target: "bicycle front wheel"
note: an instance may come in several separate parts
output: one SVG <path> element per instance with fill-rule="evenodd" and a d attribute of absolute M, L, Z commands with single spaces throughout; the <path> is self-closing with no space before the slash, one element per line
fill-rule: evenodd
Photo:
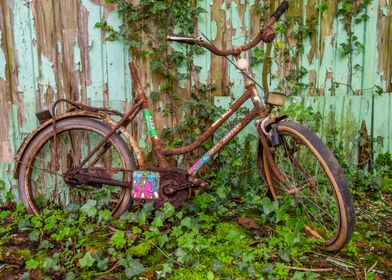
<path fill-rule="evenodd" d="M 112 215 L 116 218 L 126 211 L 131 201 L 131 189 L 124 189 L 120 187 L 105 184 L 83 185 L 72 184 L 66 180 L 66 174 L 78 168 L 81 162 L 93 148 L 105 138 L 110 132 L 111 128 L 101 122 L 88 118 L 76 117 L 57 121 L 56 128 L 57 157 L 54 148 L 54 130 L 52 125 L 42 130 L 29 144 L 21 160 L 18 182 L 20 198 L 29 213 L 37 215 L 48 205 L 64 207 L 72 203 L 81 206 L 90 199 L 95 201 L 95 207 L 102 209 L 108 209 L 112 211 Z M 133 170 L 135 166 L 133 157 L 128 147 L 118 134 L 113 134 L 105 145 L 83 166 L 94 176 L 103 176 L 110 179 L 131 182 L 131 174 L 124 170 Z"/>
<path fill-rule="evenodd" d="M 293 197 L 295 209 L 292 214 L 303 220 L 305 233 L 310 237 L 321 239 L 320 247 L 328 251 L 339 251 L 349 242 L 354 229 L 355 221 L 353 204 L 347 181 L 342 169 L 329 149 L 316 135 L 300 124 L 290 121 L 283 121 L 278 124 L 278 129 L 281 139 L 281 145 L 271 148 L 274 162 L 281 176 L 272 173 L 265 154 L 263 152 L 264 171 L 269 184 L 277 194 L 287 194 Z"/>

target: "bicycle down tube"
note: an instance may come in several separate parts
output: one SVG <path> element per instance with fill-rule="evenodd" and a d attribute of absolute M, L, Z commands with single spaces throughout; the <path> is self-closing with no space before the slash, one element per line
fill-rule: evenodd
<path fill-rule="evenodd" d="M 187 169 L 187 174 L 192 176 L 196 174 L 197 171 L 201 169 L 202 166 L 210 160 L 230 141 L 241 131 L 253 120 L 258 116 L 259 112 L 259 108 L 255 107 L 238 123 L 230 131 L 226 133 L 224 137 L 215 144 L 205 155 L 195 162 L 192 166 Z"/>

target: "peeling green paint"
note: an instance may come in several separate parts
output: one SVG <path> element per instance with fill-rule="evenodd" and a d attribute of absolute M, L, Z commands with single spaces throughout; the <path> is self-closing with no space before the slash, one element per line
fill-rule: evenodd
<path fill-rule="evenodd" d="M 0 79 L 5 80 L 15 74 L 12 86 L 18 92 L 12 92 L 8 124 L 8 135 L 2 141 L 3 148 L 13 155 L 24 137 L 38 125 L 34 113 L 54 101 L 45 96 L 49 88 L 53 90 L 53 99 L 72 96 L 96 106 L 109 106 L 121 111 L 128 107 L 131 100 L 131 85 L 128 63 L 131 58 L 126 47 L 118 42 L 106 42 L 102 31 L 94 27 L 95 23 L 105 19 L 112 27 L 120 26 L 120 19 L 116 12 L 101 6 L 104 1 L 79 0 L 69 1 L 65 7 L 64 1 L 52 1 L 53 17 L 46 5 L 44 19 L 37 12 L 33 18 L 32 8 L 35 1 L 19 0 L 13 2 L 7 21 L 13 24 L 11 30 L 0 30 L 0 42 L 7 35 L 7 49 L 0 51 Z M 352 23 L 351 28 L 360 43 L 365 46 L 364 51 L 354 53 L 351 57 L 342 55 L 340 44 L 347 42 L 348 36 L 343 27 L 342 18 L 336 18 L 340 1 L 326 0 L 291 0 L 290 16 L 300 16 L 304 25 L 317 24 L 315 33 L 304 41 L 304 54 L 295 62 L 309 71 L 302 81 L 311 85 L 309 91 L 304 92 L 305 102 L 321 113 L 323 117 L 319 134 L 327 141 L 347 141 L 348 156 L 355 159 L 356 143 L 363 120 L 372 138 L 383 138 L 384 146 L 377 151 L 392 151 L 392 127 L 389 121 L 392 116 L 392 99 L 390 94 L 375 95 L 375 87 L 379 86 L 384 91 L 390 90 L 391 55 L 392 51 L 391 34 L 392 9 L 386 0 L 373 0 L 367 8 L 368 20 L 359 24 Z M 198 17 L 198 30 L 204 33 L 219 47 L 228 47 L 248 42 L 259 30 L 260 16 L 267 17 L 280 1 L 269 1 L 271 7 L 266 11 L 268 5 L 262 1 L 248 0 L 198 0 L 197 5 L 207 11 Z M 201 72 L 193 75 L 192 85 L 215 83 L 217 87 L 215 104 L 228 107 L 232 100 L 228 93 L 238 97 L 244 90 L 243 80 L 238 70 L 222 58 L 204 52 L 194 58 L 194 65 L 202 67 Z M 252 74 L 256 80 L 272 90 L 278 89 L 279 83 L 291 65 L 279 65 L 273 60 L 270 65 L 258 64 L 252 68 Z M 162 115 L 167 99 L 153 103 L 158 131 L 175 123 Z M 159 80 L 145 67 L 141 72 L 147 94 L 159 88 Z M 39 34 L 53 35 L 53 45 L 57 50 L 47 55 L 41 51 Z M 146 128 L 138 127 L 134 132 L 140 145 L 146 151 L 151 148 Z M 46 23 L 55 25 L 56 35 L 37 31 L 43 19 L 55 21 Z M 9 158 L 0 163 L 0 177 L 8 178 L 13 166 Z M 258 48 L 272 55 L 276 51 L 273 45 L 259 43 Z M 10 52 L 15 52 L 15 67 L 8 68 Z M 321 4 L 326 4 L 328 9 L 322 14 L 315 8 Z M 11 179 L 6 179 L 7 190 L 16 183 Z M 185 49 L 183 45 L 172 44 L 177 51 Z M 182 82 L 180 91 L 188 86 L 188 82 Z M 242 55 L 250 59 L 251 51 Z M 336 82 L 349 85 L 335 86 Z M 142 122 L 143 116 L 138 116 L 138 121 Z M 74 12 L 80 8 L 80 15 Z M 252 125 L 246 131 L 253 131 Z M 330 130 L 337 132 L 331 136 Z M 293 40 L 289 31 L 288 38 Z"/>
<path fill-rule="evenodd" d="M 13 31 L 15 48 L 17 49 L 18 75 L 19 84 L 17 89 L 22 96 L 20 95 L 18 113 L 22 121 L 21 132 L 25 133 L 29 133 L 33 127 L 37 125 L 35 118 L 30 118 L 36 114 L 36 98 L 38 74 L 38 58 L 36 46 L 34 46 L 35 34 L 33 23 L 32 10 L 27 6 L 30 1 L 22 0 L 20 1 L 15 1 L 13 8 L 13 16 L 14 22 Z"/>
<path fill-rule="evenodd" d="M 6 79 L 6 72 L 5 74 L 6 66 L 6 59 L 5 55 L 3 51 L 4 50 L 0 48 L 0 78 Z M 2 40 L 2 31 L 0 31 L 0 43 Z"/>
<path fill-rule="evenodd" d="M 91 76 L 91 84 L 87 86 L 87 96 L 90 102 L 91 102 L 95 105 L 103 106 L 103 86 L 106 82 L 105 65 L 105 49 L 104 38 L 102 38 L 102 34 L 101 30 L 95 27 L 95 23 L 100 22 L 103 16 L 103 8 L 100 6 L 95 4 L 88 0 L 82 0 L 81 2 L 82 6 L 86 8 L 89 14 L 88 21 L 88 33 L 91 40 L 89 51 L 89 57 Z"/>
<path fill-rule="evenodd" d="M 53 66 L 53 62 L 49 61 L 43 54 L 41 57 L 41 64 L 40 62 L 41 67 L 41 71 L 40 84 L 42 88 L 41 87 L 41 92 L 45 92 L 48 85 L 49 87 L 49 85 L 56 91 L 57 91 L 57 87 L 55 79 L 54 71 Z"/>

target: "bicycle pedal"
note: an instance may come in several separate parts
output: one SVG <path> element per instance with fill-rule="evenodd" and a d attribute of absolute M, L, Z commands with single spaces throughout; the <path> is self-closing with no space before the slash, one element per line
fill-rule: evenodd
<path fill-rule="evenodd" d="M 190 182 L 192 186 L 201 187 L 199 188 L 204 188 L 208 186 L 208 183 L 203 180 L 202 179 L 190 176 L 189 178 L 188 176 L 188 181 Z"/>

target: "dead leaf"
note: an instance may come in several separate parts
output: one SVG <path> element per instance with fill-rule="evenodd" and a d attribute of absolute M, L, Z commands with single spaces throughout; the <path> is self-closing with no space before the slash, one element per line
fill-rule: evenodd
<path fill-rule="evenodd" d="M 260 228 L 255 220 L 251 218 L 246 218 L 238 217 L 237 220 L 239 224 L 240 224 L 247 229 L 258 229 Z"/>
<path fill-rule="evenodd" d="M 305 230 L 313 237 L 320 239 L 323 239 L 318 233 L 308 226 L 306 225 L 304 225 Z"/>

